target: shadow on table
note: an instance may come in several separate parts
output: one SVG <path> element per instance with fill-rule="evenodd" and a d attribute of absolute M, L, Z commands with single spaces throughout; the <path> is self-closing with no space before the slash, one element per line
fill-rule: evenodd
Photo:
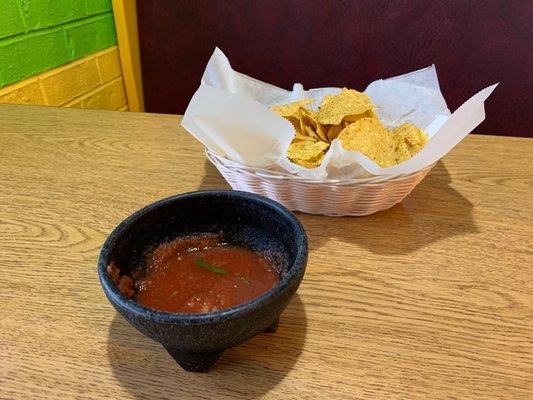
<path fill-rule="evenodd" d="M 297 213 L 308 234 L 311 250 L 321 248 L 332 236 L 344 242 L 361 246 L 377 254 L 408 254 L 437 241 L 450 237 L 478 231 L 473 218 L 473 205 L 450 185 L 452 180 L 444 164 L 440 161 L 425 178 L 403 202 L 388 210 L 364 217 L 329 217 Z M 198 190 L 230 188 L 215 167 L 205 159 L 205 174 Z"/>
<path fill-rule="evenodd" d="M 278 331 L 273 334 L 261 334 L 241 345 L 226 351 L 211 371 L 204 374 L 196 374 L 183 371 L 160 345 L 145 337 L 126 322 L 120 315 L 116 314 L 109 329 L 108 346 L 108 355 L 113 372 L 121 385 L 138 399 L 164 398 L 165 399 L 184 398 L 193 394 L 216 399 L 220 397 L 241 398 L 256 398 L 266 393 L 282 381 L 292 368 L 302 351 L 305 342 L 307 322 L 303 303 L 297 293 L 281 317 Z"/>
<path fill-rule="evenodd" d="M 220 173 L 213 164 L 206 159 L 204 166 L 204 176 L 200 184 L 197 189 L 198 190 L 226 189 L 231 189 L 230 185 L 226 182 Z"/>
<path fill-rule="evenodd" d="M 477 231 L 473 215 L 473 205 L 450 185 L 452 180 L 444 164 L 440 161 L 426 177 L 403 202 L 390 209 L 372 215 L 361 217 L 329 217 L 309 215 L 298 213 L 308 233 L 311 250 L 321 248 L 332 236 L 343 242 L 361 246 L 377 254 L 408 254 L 435 242 L 454 236 L 470 233 Z"/>

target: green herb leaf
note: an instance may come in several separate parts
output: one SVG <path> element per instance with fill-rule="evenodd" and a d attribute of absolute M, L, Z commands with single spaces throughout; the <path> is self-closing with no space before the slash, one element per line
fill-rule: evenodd
<path fill-rule="evenodd" d="M 220 274 L 222 275 L 227 273 L 227 270 L 224 269 L 217 266 L 213 264 L 211 264 L 200 258 L 195 259 L 195 264 L 203 268 L 215 273 Z"/>

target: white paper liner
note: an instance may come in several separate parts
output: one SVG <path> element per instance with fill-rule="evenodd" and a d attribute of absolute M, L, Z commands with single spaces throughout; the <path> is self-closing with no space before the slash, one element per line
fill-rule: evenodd
<path fill-rule="evenodd" d="M 291 162 L 286 158 L 286 151 L 294 135 L 292 124 L 268 109 L 272 105 L 289 103 L 300 99 L 311 98 L 316 99 L 312 107 L 317 107 L 325 95 L 339 92 L 340 88 L 322 88 L 306 90 L 299 84 L 295 84 L 292 91 L 285 90 L 234 71 L 225 55 L 217 47 L 206 67 L 200 87 L 191 99 L 182 121 L 182 126 L 214 153 L 234 161 L 251 166 L 286 172 L 313 179 L 348 179 L 376 175 L 392 175 L 413 173 L 435 163 L 446 154 L 469 133 L 485 119 L 484 103 L 498 84 L 487 87 L 470 98 L 451 115 L 440 90 L 435 65 L 400 76 L 372 82 L 365 91 L 377 107 L 377 113 L 385 125 L 392 127 L 405 122 L 410 122 L 424 129 L 430 138 L 426 146 L 412 158 L 395 166 L 382 168 L 360 152 L 344 150 L 337 139 L 333 141 L 320 166 L 312 169 L 305 168 Z"/>

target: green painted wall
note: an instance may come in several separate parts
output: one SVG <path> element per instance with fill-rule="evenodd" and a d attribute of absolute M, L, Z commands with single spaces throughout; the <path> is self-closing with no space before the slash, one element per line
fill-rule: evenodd
<path fill-rule="evenodd" d="M 42 72 L 116 44 L 116 37 L 112 12 L 111 0 L 0 0 L 0 87 Z"/>

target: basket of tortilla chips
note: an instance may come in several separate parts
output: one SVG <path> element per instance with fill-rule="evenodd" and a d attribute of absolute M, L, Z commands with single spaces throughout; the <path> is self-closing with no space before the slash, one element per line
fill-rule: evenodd
<path fill-rule="evenodd" d="M 364 92 L 346 88 L 328 88 L 305 90 L 297 83 L 291 92 L 268 84 L 234 71 L 222 52 L 216 49 L 205 70 L 201 85 L 191 100 L 181 124 L 205 146 L 208 159 L 213 163 L 233 189 L 252 192 L 274 199 L 292 210 L 334 216 L 361 216 L 387 209 L 402 201 L 428 173 L 434 164 L 484 119 L 484 102 L 496 85 L 484 89 L 464 103 L 454 114 L 450 114 L 440 91 L 434 66 L 398 77 L 372 82 Z"/>

